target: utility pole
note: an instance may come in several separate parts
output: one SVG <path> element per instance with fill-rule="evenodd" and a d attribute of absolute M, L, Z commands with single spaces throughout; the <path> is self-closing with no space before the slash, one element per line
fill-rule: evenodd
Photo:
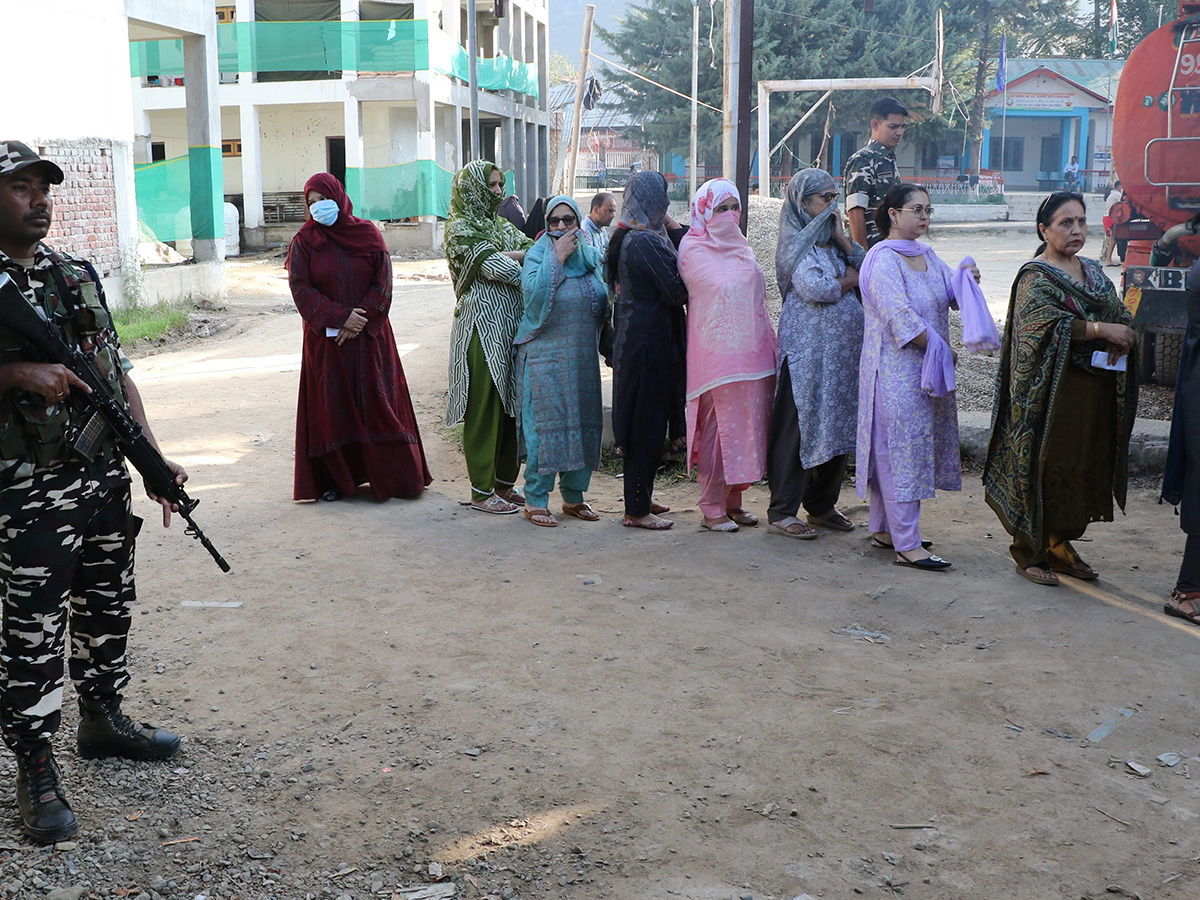
<path fill-rule="evenodd" d="M 723 177 L 731 181 L 735 179 L 738 110 L 739 62 L 740 43 L 739 36 L 741 20 L 740 15 L 742 0 L 725 0 L 723 30 L 724 42 L 723 122 L 722 161 Z"/>
<path fill-rule="evenodd" d="M 691 127 L 689 169 L 689 199 L 695 196 L 698 185 L 698 174 L 697 170 L 698 158 L 698 40 L 699 14 L 699 0 L 693 0 L 692 68 L 691 101 Z"/>
<path fill-rule="evenodd" d="M 481 144 L 478 99 L 478 46 L 476 0 L 468 0 L 468 45 L 469 67 L 470 121 L 471 161 L 481 159 Z"/>
<path fill-rule="evenodd" d="M 735 182 L 742 200 L 741 228 L 744 235 L 747 230 L 750 189 L 751 146 L 751 102 L 754 90 L 752 75 L 755 0 L 740 0 L 739 56 L 737 94 L 737 132 L 735 174 Z M 760 148 L 760 153 L 769 152 L 769 148 Z M 769 159 L 766 171 L 769 177 Z"/>
<path fill-rule="evenodd" d="M 581 124 L 583 100 L 590 53 L 590 44 L 595 8 L 593 4 L 586 5 L 581 54 L 581 60 L 573 111 L 571 148 L 567 163 L 564 193 L 568 196 L 574 196 L 576 167 L 581 137 Z"/>

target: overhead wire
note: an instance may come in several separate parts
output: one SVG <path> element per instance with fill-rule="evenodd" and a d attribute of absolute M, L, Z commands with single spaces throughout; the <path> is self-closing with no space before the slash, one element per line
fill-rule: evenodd
<path fill-rule="evenodd" d="M 692 98 L 688 95 L 667 86 L 593 52 L 591 56 L 599 61 L 618 69 L 682 98 L 690 101 Z M 703 106 L 719 114 L 724 112 L 720 109 L 697 99 L 698 105 Z"/>

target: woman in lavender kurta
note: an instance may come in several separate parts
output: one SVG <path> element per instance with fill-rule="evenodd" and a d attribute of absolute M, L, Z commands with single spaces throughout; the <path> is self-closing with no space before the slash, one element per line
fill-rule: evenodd
<path fill-rule="evenodd" d="M 927 354 L 956 358 L 949 347 L 948 309 L 953 300 L 950 268 L 926 245 L 916 240 L 927 231 L 931 209 L 928 194 L 915 184 L 899 184 L 890 189 L 876 213 L 876 224 L 885 239 L 869 251 L 860 274 L 865 319 L 864 339 L 860 364 L 857 444 L 857 483 L 859 495 L 865 498 L 870 485 L 870 526 L 874 547 L 895 547 L 897 564 L 932 571 L 949 568 L 950 563 L 928 552 L 928 542 L 922 541 L 919 528 L 920 500 L 934 498 L 935 489 L 961 490 L 961 475 L 956 403 L 952 389 L 939 396 L 922 389 L 922 369 Z"/>
<path fill-rule="evenodd" d="M 854 524 L 836 508 L 847 460 L 855 448 L 858 371 L 863 332 L 863 311 L 855 290 L 865 250 L 844 234 L 837 204 L 837 186 L 832 176 L 817 167 L 797 172 L 789 182 L 782 211 L 776 257 L 776 276 L 784 299 L 779 324 L 778 378 L 769 436 L 768 478 L 771 486 L 768 533 L 798 539 L 817 538 L 816 525 L 851 532 Z M 807 512 L 807 524 L 796 517 L 802 502 Z"/>

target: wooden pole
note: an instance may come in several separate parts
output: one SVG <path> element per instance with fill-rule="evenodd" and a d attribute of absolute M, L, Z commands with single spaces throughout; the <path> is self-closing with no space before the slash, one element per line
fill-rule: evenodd
<path fill-rule="evenodd" d="M 689 154 L 689 200 L 696 195 L 698 184 L 698 45 L 699 9 L 699 0 L 693 0 L 692 70 L 690 156 Z"/>
<path fill-rule="evenodd" d="M 754 22 L 754 0 L 740 0 L 740 5 L 738 73 L 736 94 L 737 98 L 735 180 L 742 202 L 741 228 L 744 234 L 747 230 L 750 189 L 751 147 L 751 104 L 753 88 L 752 73 Z M 769 147 L 762 147 L 760 153 L 769 153 Z"/>
<path fill-rule="evenodd" d="M 731 181 L 735 180 L 738 109 L 738 65 L 740 45 L 739 41 L 741 0 L 724 0 L 724 58 L 722 160 L 723 177 Z"/>
<path fill-rule="evenodd" d="M 592 3 L 586 6 L 582 41 L 580 67 L 575 98 L 571 131 L 572 135 L 570 151 L 567 164 L 564 192 L 567 196 L 573 196 L 575 191 L 576 165 L 580 146 L 582 109 L 590 52 L 590 44 L 595 8 Z"/>
<path fill-rule="evenodd" d="M 468 0 L 468 45 L 469 67 L 470 121 L 471 149 L 471 161 L 481 159 L 481 144 L 478 99 L 478 69 L 477 65 L 478 51 L 476 0 Z"/>

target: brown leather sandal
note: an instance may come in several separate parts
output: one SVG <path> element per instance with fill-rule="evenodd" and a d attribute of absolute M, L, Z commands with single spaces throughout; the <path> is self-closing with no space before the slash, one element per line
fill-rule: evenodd
<path fill-rule="evenodd" d="M 561 509 L 563 514 L 586 521 L 598 521 L 600 517 L 585 501 L 578 504 L 562 504 Z"/>
<path fill-rule="evenodd" d="M 535 525 L 542 527 L 556 527 L 558 523 L 557 519 L 551 514 L 547 508 L 541 508 L 525 507 L 523 510 L 525 517 Z"/>
<path fill-rule="evenodd" d="M 1200 626 L 1200 591 L 1183 592 L 1176 590 L 1172 590 L 1169 600 L 1164 605 L 1164 611 L 1167 615 L 1183 619 L 1195 625 Z M 1188 611 L 1183 608 L 1184 603 L 1188 604 Z"/>

